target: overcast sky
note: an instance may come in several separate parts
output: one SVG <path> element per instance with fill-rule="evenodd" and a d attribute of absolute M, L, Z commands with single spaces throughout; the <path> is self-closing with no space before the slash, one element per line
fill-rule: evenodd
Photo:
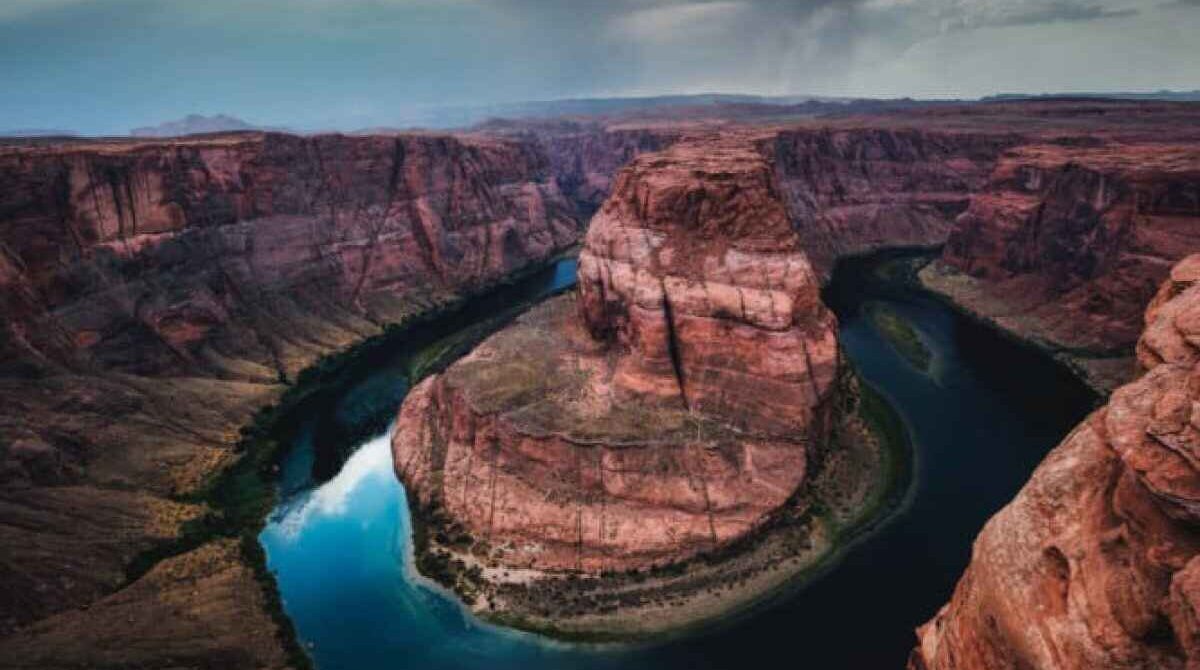
<path fill-rule="evenodd" d="M 349 128 L 392 123 L 417 107 L 433 104 L 468 104 L 586 96 L 707 92 L 876 96 L 971 97 L 998 92 L 1200 89 L 1200 0 L 151 0 L 0 0 L 0 128 L 58 128 L 90 133 L 113 133 L 193 113 L 228 113 L 261 124 Z"/>

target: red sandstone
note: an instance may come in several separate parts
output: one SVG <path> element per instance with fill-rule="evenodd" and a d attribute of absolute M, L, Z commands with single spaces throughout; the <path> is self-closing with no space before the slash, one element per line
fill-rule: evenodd
<path fill-rule="evenodd" d="M 783 207 L 769 162 L 742 137 L 683 141 L 665 152 L 640 157 L 620 174 L 613 194 L 593 220 L 580 261 L 579 318 L 560 300 L 537 310 L 440 375 L 425 381 L 403 404 L 393 442 L 397 472 L 421 505 L 440 507 L 488 547 L 489 559 L 503 566 L 588 571 L 635 569 L 681 561 L 744 536 L 762 524 L 795 493 L 804 479 L 808 444 L 827 441 L 838 361 L 834 319 L 819 301 L 817 281 Z"/>
<path fill-rule="evenodd" d="M 975 543 L 972 561 L 949 604 L 919 631 L 920 641 L 909 667 L 921 670 L 1138 668 L 1189 669 L 1200 665 L 1197 575 L 1200 570 L 1200 418 L 1200 288 L 1200 256 L 1191 256 L 1176 266 L 1147 311 L 1146 333 L 1137 345 L 1143 376 L 1114 392 L 1107 406 L 1093 414 L 1048 456 L 1016 499 L 989 521 Z"/>

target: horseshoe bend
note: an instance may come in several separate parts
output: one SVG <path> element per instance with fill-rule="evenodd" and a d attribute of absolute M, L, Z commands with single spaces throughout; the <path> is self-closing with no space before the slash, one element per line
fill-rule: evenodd
<path fill-rule="evenodd" d="M 820 302 L 817 277 L 791 224 L 766 158 L 741 137 L 681 141 L 664 152 L 641 157 L 621 172 L 611 195 L 593 219 L 579 258 L 579 294 L 556 298 L 529 313 L 442 373 L 426 380 L 409 395 L 395 425 L 393 447 L 397 472 L 428 522 L 418 566 L 459 565 L 442 576 L 480 610 L 501 621 L 564 633 L 630 635 L 659 631 L 751 598 L 746 592 L 712 593 L 735 579 L 760 590 L 813 563 L 836 539 L 838 526 L 857 519 L 885 483 L 883 446 L 858 413 L 857 384 L 839 356 L 834 316 Z M 824 519 L 813 512 L 817 504 L 835 511 Z M 566 583 L 563 574 L 588 576 Z"/>
<path fill-rule="evenodd" d="M 896 573 L 931 599 L 895 616 L 910 668 L 1189 668 L 1197 663 L 1196 516 L 1193 301 L 1200 201 L 1200 113 L 1192 103 L 1075 99 L 853 108 L 822 116 L 746 106 L 612 117 L 490 122 L 469 131 L 301 135 L 255 131 L 163 139 L 11 140 L 0 145 L 0 576 L 0 663 L 15 667 L 299 667 L 324 658 L 305 627 L 324 611 L 289 590 L 288 579 L 338 588 L 358 568 L 295 542 L 296 564 L 322 568 L 289 576 L 264 532 L 318 514 L 376 523 L 342 479 L 355 465 L 403 486 L 405 522 L 380 547 L 390 580 L 423 595 L 395 607 L 432 620 L 438 581 L 478 619 L 578 642 L 688 637 L 695 624 L 746 617 L 811 595 L 899 518 L 919 515 L 930 469 L 940 425 L 957 454 L 1028 447 L 987 442 L 929 404 L 954 400 L 956 366 L 993 367 L 972 400 L 1036 421 L 1063 397 L 1015 410 L 1050 370 L 1095 391 L 1099 409 L 1072 418 L 1018 474 L 1027 485 L 1001 489 L 976 517 L 941 511 L 973 536 L 929 561 L 949 582 Z M 575 286 L 526 294 L 522 284 L 562 258 L 577 258 Z M 986 471 L 954 484 L 943 508 L 991 495 Z M 349 452 L 391 420 L 386 459 L 360 460 Z M 863 276 L 839 285 L 839 272 L 866 257 Z M 870 293 L 849 311 L 838 296 L 844 290 Z M 876 392 L 881 359 L 895 384 Z M 972 338 L 986 342 L 986 353 L 967 356 Z"/>

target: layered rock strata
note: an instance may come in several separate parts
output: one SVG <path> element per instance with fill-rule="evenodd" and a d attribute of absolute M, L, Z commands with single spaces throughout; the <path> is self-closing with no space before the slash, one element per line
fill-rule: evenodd
<path fill-rule="evenodd" d="M 1114 392 L 1107 406 L 1092 415 L 1046 458 L 1017 498 L 989 521 L 976 541 L 971 562 L 950 603 L 919 631 L 920 643 L 909 664 L 915 670 L 1141 668 L 1188 669 L 1200 666 L 1200 590 L 1196 589 L 1200 567 L 1200 379 L 1200 256 L 1191 256 L 1176 266 L 1146 312 L 1146 329 L 1137 346 L 1141 377 Z"/>
<path fill-rule="evenodd" d="M 1004 151 L 1020 141 L 1014 133 L 985 128 L 956 132 L 884 124 L 880 127 L 827 127 L 784 129 L 761 144 L 773 158 L 781 188 L 791 216 L 803 238 L 806 250 L 821 276 L 827 276 L 838 257 L 890 247 L 939 245 L 945 242 L 961 213 L 968 209 L 974 195 L 986 185 L 994 165 Z"/>
<path fill-rule="evenodd" d="M 527 145 L 496 139 L 423 136 L 302 138 L 268 133 L 155 143 L 84 144 L 68 147 L 19 146 L 0 151 L 0 180 L 7 185 L 0 202 L 0 236 L 4 241 L 0 279 L 9 290 L 3 354 L 70 364 L 79 359 L 113 370 L 146 375 L 198 375 L 263 382 L 292 376 L 343 333 L 361 334 L 426 304 L 496 280 L 574 245 L 582 235 L 582 222 L 550 173 L 544 156 Z"/>
<path fill-rule="evenodd" d="M 360 137 L 241 134 L 166 141 L 19 143 L 0 147 L 0 474 L 0 632 L 2 656 L 27 667 L 54 667 L 86 659 L 87 647 L 63 642 L 90 625 L 115 640 L 132 641 L 138 626 L 100 620 L 110 611 L 132 610 L 181 584 L 210 579 L 171 568 L 145 574 L 131 567 L 181 536 L 185 524 L 207 513 L 189 498 L 240 457 L 234 447 L 255 409 L 278 398 L 287 382 L 324 355 L 381 332 L 384 327 L 547 261 L 578 243 L 583 231 L 578 206 L 561 190 L 544 153 L 532 144 L 496 138 L 411 135 Z M 260 606 L 244 612 L 232 608 L 263 599 L 182 598 L 169 628 L 180 644 L 127 644 L 130 664 L 206 655 L 246 667 L 279 665 L 282 652 L 273 640 L 275 624 Z M 178 557 L 177 563 L 205 562 L 204 572 L 232 589 L 258 595 L 260 587 L 237 549 L 204 547 Z M 246 623 L 228 630 L 224 618 Z"/>
<path fill-rule="evenodd" d="M 1096 138 L 1082 145 L 1034 139 L 1005 153 L 951 230 L 940 262 L 923 273 L 925 283 L 992 322 L 1063 356 L 1094 386 L 1105 391 L 1131 378 L 1132 348 L 1140 330 L 1140 315 L 1170 266 L 1195 248 L 1195 227 L 1200 224 L 1200 141 L 1184 137 L 1167 142 L 1157 139 L 1120 142 Z"/>
<path fill-rule="evenodd" d="M 623 629 L 640 616 L 638 587 L 601 576 L 682 565 L 698 555 L 718 556 L 781 517 L 805 510 L 810 464 L 828 450 L 841 415 L 834 411 L 840 373 L 835 319 L 820 301 L 817 280 L 788 217 L 768 160 L 741 136 L 685 140 L 663 152 L 638 158 L 618 176 L 614 191 L 593 220 L 579 261 L 579 294 L 556 299 L 525 316 L 440 375 L 429 378 L 412 391 L 400 412 L 393 439 L 396 469 L 419 513 L 432 522 L 438 539 L 422 550 L 461 562 L 473 579 L 452 581 L 480 610 L 526 625 L 539 616 L 558 629 L 589 633 L 607 631 L 617 618 Z M 559 611 L 544 603 L 530 608 L 528 593 L 566 573 L 583 573 L 593 580 L 581 588 L 592 605 Z M 652 631 L 711 614 L 730 603 L 713 602 L 708 611 L 669 615 L 634 632 Z M 805 552 L 772 554 L 780 564 L 759 571 L 796 563 Z M 833 535 L 827 527 L 806 538 L 808 547 Z M 867 465 L 858 476 L 871 488 L 878 472 Z M 519 573 L 520 589 L 505 575 Z"/>

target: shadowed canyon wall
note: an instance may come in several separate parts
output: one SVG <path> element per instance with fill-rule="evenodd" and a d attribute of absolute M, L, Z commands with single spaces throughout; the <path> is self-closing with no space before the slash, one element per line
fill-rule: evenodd
<path fill-rule="evenodd" d="M 549 172 L 545 157 L 527 145 L 499 140 L 415 136 L 373 137 L 246 135 L 162 144 L 85 145 L 65 151 L 20 148 L 0 155 L 0 177 L 6 185 L 3 208 L 4 282 L 17 288 L 6 329 L 6 355 L 21 353 L 62 362 L 76 354 L 110 370 L 157 375 L 198 374 L 259 382 L 289 377 L 325 348 L 310 321 L 329 322 L 330 329 L 362 332 L 468 288 L 490 283 L 573 245 L 585 224 Z"/>

